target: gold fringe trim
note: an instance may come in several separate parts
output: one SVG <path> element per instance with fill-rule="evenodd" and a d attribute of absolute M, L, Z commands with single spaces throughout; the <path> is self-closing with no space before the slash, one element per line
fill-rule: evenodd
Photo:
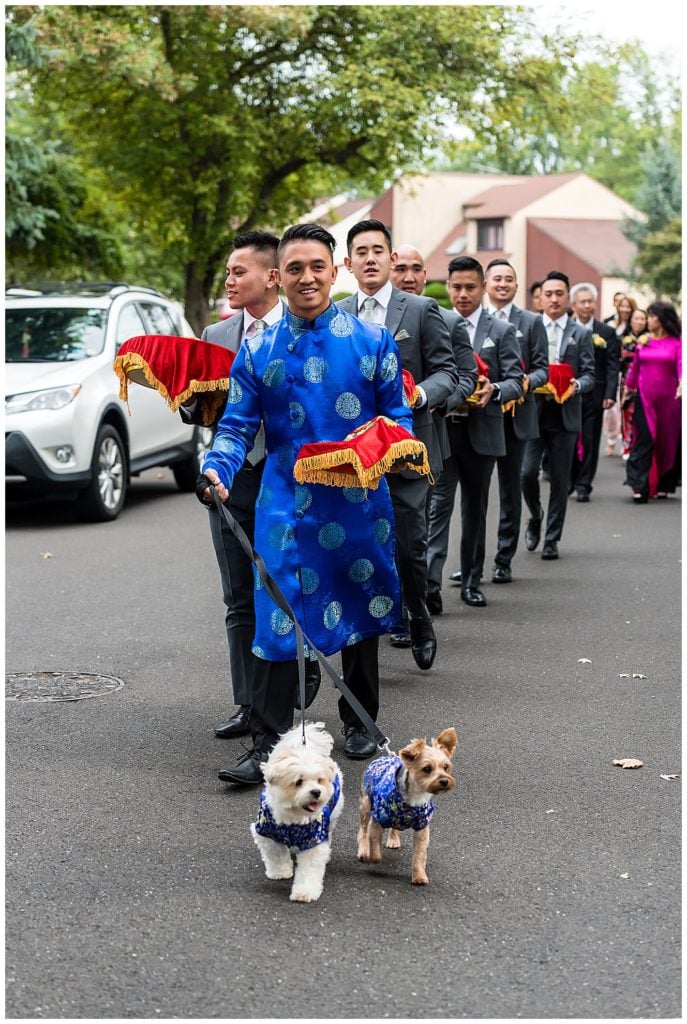
<path fill-rule="evenodd" d="M 408 464 L 401 469 L 411 469 L 422 475 L 430 476 L 430 469 L 425 445 L 417 440 L 407 439 L 392 444 L 386 454 L 371 467 L 365 468 L 357 452 L 353 449 L 345 449 L 320 455 L 302 458 L 295 463 L 293 474 L 298 483 L 318 483 L 328 486 L 355 486 L 356 477 L 360 486 L 374 490 L 378 488 L 381 477 L 390 470 L 398 459 L 406 455 L 422 454 L 423 460 L 421 465 Z M 337 472 L 335 467 L 346 464 L 353 465 L 354 473 Z"/>
<path fill-rule="evenodd" d="M 544 394 L 542 395 L 553 397 L 558 404 L 562 404 L 575 393 L 573 386 L 569 385 L 563 395 L 559 397 L 553 386 L 548 382 L 534 389 L 534 394 Z"/>
<path fill-rule="evenodd" d="M 132 369 L 141 370 L 148 384 L 160 393 L 172 412 L 177 412 L 182 403 L 196 395 L 200 397 L 202 408 L 202 416 L 205 426 L 213 425 L 216 413 L 224 400 L 223 392 L 229 392 L 229 378 L 219 378 L 212 381 L 200 381 L 192 379 L 186 389 L 172 399 L 164 383 L 154 374 L 146 360 L 139 353 L 126 353 L 115 358 L 113 368 L 120 381 L 119 398 L 128 404 L 128 395 L 129 375 Z"/>

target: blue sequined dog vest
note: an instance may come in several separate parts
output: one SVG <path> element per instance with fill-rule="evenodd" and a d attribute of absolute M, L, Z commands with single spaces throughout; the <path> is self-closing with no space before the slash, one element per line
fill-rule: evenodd
<path fill-rule="evenodd" d="M 410 828 L 418 832 L 427 827 L 434 812 L 434 805 L 431 800 L 418 806 L 407 803 L 398 785 L 398 774 L 404 763 L 399 757 L 383 757 L 371 762 L 365 773 L 364 780 L 364 787 L 371 804 L 371 817 L 383 827 L 404 830 Z"/>
<path fill-rule="evenodd" d="M 339 774 L 334 779 L 332 796 L 315 820 L 304 824 L 291 824 L 277 823 L 267 802 L 265 788 L 261 793 L 259 810 L 255 830 L 257 834 L 281 844 L 297 849 L 302 852 L 328 841 L 331 815 L 339 800 L 341 790 Z"/>

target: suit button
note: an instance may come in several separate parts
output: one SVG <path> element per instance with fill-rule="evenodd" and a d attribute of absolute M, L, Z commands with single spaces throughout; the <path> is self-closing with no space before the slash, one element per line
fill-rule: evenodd
<path fill-rule="evenodd" d="M 292 374 L 288 374 L 286 377 L 286 381 L 289 383 L 293 383 L 295 380 L 295 376 Z"/>
<path fill-rule="evenodd" d="M 304 518 L 305 514 L 304 510 L 300 509 L 298 510 L 297 510 L 295 514 L 297 519 L 301 520 Z"/>
<path fill-rule="evenodd" d="M 287 351 L 289 352 L 293 352 L 296 346 L 295 347 L 295 342 L 292 342 L 287 345 Z"/>

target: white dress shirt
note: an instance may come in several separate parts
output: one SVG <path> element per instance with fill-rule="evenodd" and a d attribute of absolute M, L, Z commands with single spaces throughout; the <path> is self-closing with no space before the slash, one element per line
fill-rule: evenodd
<path fill-rule="evenodd" d="M 483 309 L 481 305 L 474 310 L 468 316 L 464 318 L 466 325 L 471 346 L 474 348 L 474 341 L 476 329 Z"/>
<path fill-rule="evenodd" d="M 493 306 L 489 306 L 488 310 L 491 315 L 497 319 L 507 322 L 509 321 L 510 313 L 513 305 L 512 301 L 499 309 Z"/>
<path fill-rule="evenodd" d="M 373 298 L 377 301 L 373 311 L 374 317 L 373 322 L 381 326 L 385 326 L 386 315 L 392 292 L 392 285 L 389 280 L 378 291 L 371 296 L 363 292 L 359 289 L 356 296 L 357 300 L 358 317 L 362 318 L 365 299 Z"/>
<path fill-rule="evenodd" d="M 242 340 L 245 340 L 252 332 L 251 328 L 257 319 L 263 320 L 266 327 L 272 326 L 282 318 L 284 311 L 282 302 L 280 298 L 273 308 L 268 311 L 264 316 L 256 317 L 245 308 L 243 310 L 243 329 Z"/>
<path fill-rule="evenodd" d="M 554 321 L 545 314 L 542 318 L 548 337 L 551 324 L 555 324 L 556 328 L 556 338 L 557 342 L 556 351 L 556 362 L 560 362 L 561 342 L 562 342 L 563 334 L 569 318 L 566 312 L 566 314 Z"/>

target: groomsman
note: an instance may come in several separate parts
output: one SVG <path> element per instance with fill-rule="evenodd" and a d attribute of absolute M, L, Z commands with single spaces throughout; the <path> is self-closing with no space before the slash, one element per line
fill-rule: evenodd
<path fill-rule="evenodd" d="M 546 383 L 548 379 L 548 360 L 547 337 L 541 317 L 520 308 L 512 302 L 518 286 L 515 270 L 506 259 L 496 259 L 488 264 L 485 275 L 486 290 L 489 301 L 488 310 L 496 318 L 512 324 L 515 329 L 524 371 L 523 384 L 523 401 L 515 404 L 504 416 L 506 454 L 497 458 L 500 504 L 497 550 L 491 579 L 495 583 L 509 583 L 512 579 L 511 562 L 516 552 L 520 531 L 522 502 L 521 481 L 522 466 L 526 441 L 539 437 L 537 408 L 533 389 Z"/>
<path fill-rule="evenodd" d="M 432 475 L 437 479 L 443 464 L 440 441 L 430 411 L 446 400 L 457 385 L 457 370 L 448 330 L 434 300 L 399 290 L 390 281 L 392 247 L 390 234 L 384 224 L 377 220 L 363 220 L 354 225 L 348 233 L 345 266 L 356 277 L 358 292 L 338 303 L 339 307 L 365 321 L 385 325 L 394 337 L 399 349 L 403 368 L 411 372 L 420 392 L 420 401 L 414 408 L 414 433 L 427 447 Z M 429 669 L 435 660 L 437 643 L 427 603 L 427 531 L 426 508 L 428 481 L 409 470 L 387 476 L 396 520 L 397 559 L 404 601 L 409 613 L 409 628 L 413 658 L 420 669 Z"/>
<path fill-rule="evenodd" d="M 453 307 L 464 320 L 472 348 L 489 366 L 488 379 L 480 379 L 474 395 L 479 403 L 466 404 L 463 395 L 456 390 L 448 400 L 446 418 L 451 454 L 434 489 L 430 503 L 428 557 L 429 595 L 441 591 L 443 569 L 447 556 L 451 519 L 458 483 L 461 487 L 461 532 L 460 551 L 462 599 L 471 607 L 484 607 L 488 602 L 479 588 L 484 564 L 488 492 L 496 458 L 506 453 L 502 405 L 522 395 L 522 367 L 514 326 L 496 319 L 481 306 L 485 288 L 483 267 L 472 257 L 458 257 L 449 263 L 447 287 Z"/>
<path fill-rule="evenodd" d="M 615 330 L 595 317 L 598 294 L 596 287 L 589 283 L 577 283 L 570 289 L 570 301 L 575 319 L 582 326 L 591 330 L 594 348 L 595 368 L 595 382 L 593 390 L 582 395 L 582 458 L 578 457 L 577 448 L 573 454 L 572 479 L 578 502 L 589 502 L 594 478 L 597 470 L 603 423 L 604 411 L 614 405 L 617 395 L 620 355 L 620 341 Z"/>
<path fill-rule="evenodd" d="M 562 535 L 567 506 L 573 450 L 581 427 L 581 396 L 594 388 L 594 358 L 591 332 L 568 316 L 570 298 L 568 277 L 560 271 L 551 271 L 542 283 L 541 294 L 544 326 L 547 332 L 549 364 L 566 363 L 572 367 L 574 394 L 562 404 L 547 396 L 536 396 L 539 420 L 539 438 L 527 441 L 523 466 L 522 483 L 523 496 L 531 514 L 525 532 L 525 543 L 528 551 L 534 551 L 539 544 L 544 514 L 541 502 L 539 475 L 543 455 L 547 454 L 550 483 L 550 493 L 542 559 L 553 560 L 559 558 L 558 543 Z"/>

